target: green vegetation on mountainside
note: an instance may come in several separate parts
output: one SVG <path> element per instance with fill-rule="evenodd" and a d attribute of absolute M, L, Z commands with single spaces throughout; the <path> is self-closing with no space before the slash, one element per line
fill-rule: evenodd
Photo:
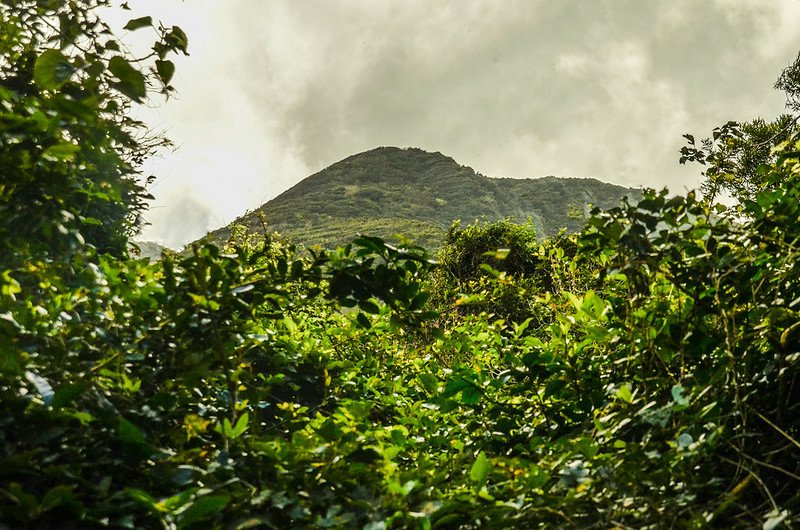
<path fill-rule="evenodd" d="M 576 233 L 584 224 L 589 204 L 603 208 L 616 207 L 623 196 L 638 197 L 640 191 L 586 179 L 547 177 L 536 179 L 488 178 L 444 155 L 413 148 L 380 147 L 345 159 L 307 178 L 253 212 L 246 214 L 232 223 L 244 225 L 252 232 L 263 233 L 262 219 L 266 221 L 268 228 L 297 243 L 332 247 L 346 242 L 360 233 L 394 239 L 399 234 L 418 244 L 433 249 L 441 247 L 450 224 L 457 220 L 467 223 L 480 219 L 489 221 L 507 218 L 516 222 L 531 220 L 541 236 L 554 234 L 563 228 Z M 212 240 L 222 243 L 230 236 L 230 226 L 211 233 Z"/>

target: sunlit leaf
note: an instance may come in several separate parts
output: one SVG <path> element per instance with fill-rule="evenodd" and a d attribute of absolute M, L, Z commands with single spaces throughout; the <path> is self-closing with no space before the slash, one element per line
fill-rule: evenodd
<path fill-rule="evenodd" d="M 65 162 L 74 160 L 76 156 L 81 150 L 80 146 L 70 143 L 59 143 L 48 148 L 43 154 L 43 158 L 53 161 L 65 161 Z"/>
<path fill-rule="evenodd" d="M 482 488 L 486 483 L 492 466 L 491 462 L 484 452 L 480 452 L 477 457 L 470 470 L 470 479 L 475 484 L 478 489 Z"/>
<path fill-rule="evenodd" d="M 47 50 L 38 57 L 34 65 L 34 79 L 38 86 L 45 90 L 55 90 L 61 87 L 71 77 L 75 70 L 65 55 L 57 50 Z"/>

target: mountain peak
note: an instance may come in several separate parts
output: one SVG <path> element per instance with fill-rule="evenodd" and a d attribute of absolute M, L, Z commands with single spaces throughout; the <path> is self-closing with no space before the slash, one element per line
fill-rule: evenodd
<path fill-rule="evenodd" d="M 474 177 L 475 172 L 470 168 L 458 164 L 454 159 L 439 152 L 431 152 L 418 148 L 412 147 L 404 148 L 388 146 L 382 146 L 350 156 L 329 166 L 320 172 L 310 177 L 312 179 L 320 175 L 328 177 L 332 175 L 340 175 L 355 183 L 372 182 L 388 182 L 407 181 L 416 182 L 452 172 L 460 173 L 465 172 Z"/>
<path fill-rule="evenodd" d="M 360 233 L 388 237 L 400 234 L 411 238 L 418 244 L 434 248 L 441 245 L 452 222 L 458 220 L 469 224 L 477 219 L 492 220 L 508 218 L 518 222 L 532 220 L 540 236 L 551 235 L 563 228 L 574 231 L 582 227 L 588 203 L 602 207 L 616 206 L 624 195 L 637 195 L 638 191 L 587 179 L 549 177 L 540 179 L 489 178 L 443 154 L 412 147 L 406 148 L 383 146 L 352 155 L 310 176 L 256 210 L 237 219 L 233 224 L 243 224 L 251 230 L 261 230 L 260 215 L 265 218 L 270 228 L 299 243 L 329 246 L 344 243 Z M 215 240 L 224 241 L 231 232 L 229 226 L 210 234 Z"/>

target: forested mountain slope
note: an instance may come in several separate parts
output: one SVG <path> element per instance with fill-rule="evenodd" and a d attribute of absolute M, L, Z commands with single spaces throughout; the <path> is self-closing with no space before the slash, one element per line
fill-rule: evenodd
<path fill-rule="evenodd" d="M 581 229 L 589 204 L 603 208 L 615 207 L 623 196 L 638 196 L 638 191 L 589 179 L 547 177 L 535 179 L 489 178 L 438 152 L 432 153 L 416 148 L 379 147 L 344 159 L 307 178 L 259 208 L 242 216 L 233 223 L 209 234 L 215 241 L 225 241 L 230 235 L 232 226 L 240 224 L 255 232 L 264 231 L 263 218 L 269 231 L 276 231 L 298 243 L 328 246 L 343 243 L 359 233 L 388 237 L 401 234 L 424 246 L 439 248 L 453 220 L 471 223 L 477 219 L 494 220 L 508 218 L 518 222 L 532 220 L 539 235 L 552 235 L 562 228 L 572 231 Z"/>

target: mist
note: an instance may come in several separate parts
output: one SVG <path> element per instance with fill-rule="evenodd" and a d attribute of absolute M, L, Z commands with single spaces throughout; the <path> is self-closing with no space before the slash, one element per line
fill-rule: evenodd
<path fill-rule="evenodd" d="M 638 1 L 475 1 L 433 5 L 419 0 L 374 3 L 367 1 L 196 1 L 165 5 L 151 0 L 135 2 L 132 16 L 151 12 L 168 24 L 179 24 L 189 33 L 191 57 L 179 62 L 175 82 L 179 95 L 168 103 L 140 111 L 147 122 L 166 131 L 179 149 L 151 162 L 147 170 L 157 176 L 156 198 L 144 236 L 176 247 L 264 203 L 303 178 L 347 156 L 381 145 L 410 146 L 442 152 L 488 176 L 537 177 L 548 175 L 590 177 L 625 186 L 664 187 L 678 193 L 698 186 L 700 168 L 677 163 L 684 132 L 708 137 L 712 128 L 729 120 L 770 119 L 783 112 L 784 96 L 771 88 L 774 81 L 800 50 L 800 3 L 793 1 L 642 2 Z"/>

